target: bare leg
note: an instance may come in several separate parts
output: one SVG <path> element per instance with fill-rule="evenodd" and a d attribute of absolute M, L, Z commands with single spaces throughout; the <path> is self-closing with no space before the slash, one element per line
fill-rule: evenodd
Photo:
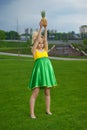
<path fill-rule="evenodd" d="M 38 87 L 34 89 L 30 98 L 30 114 L 31 118 L 36 118 L 34 113 L 34 109 L 36 98 L 38 95 L 40 88 Z"/>
<path fill-rule="evenodd" d="M 45 92 L 46 104 L 46 113 L 50 115 L 52 115 L 52 113 L 50 111 L 50 88 L 45 88 L 44 92 Z"/>

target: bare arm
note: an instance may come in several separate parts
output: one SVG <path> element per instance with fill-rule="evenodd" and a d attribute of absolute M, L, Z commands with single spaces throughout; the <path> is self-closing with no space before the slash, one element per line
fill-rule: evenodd
<path fill-rule="evenodd" d="M 39 26 L 40 24 L 40 28 L 37 36 L 34 42 L 34 44 L 31 51 L 32 51 L 33 55 L 35 54 L 36 49 L 38 45 L 39 39 L 41 35 L 42 29 L 42 23 L 40 22 Z"/>
<path fill-rule="evenodd" d="M 42 26 L 40 22 L 40 28 L 38 34 L 38 35 L 35 40 L 34 43 L 33 47 L 32 48 L 32 52 L 34 56 L 36 49 L 38 45 L 39 39 L 41 35 L 42 30 Z"/>
<path fill-rule="evenodd" d="M 46 51 L 48 52 L 48 48 L 47 35 L 47 29 L 48 28 L 44 27 L 44 43 Z"/>

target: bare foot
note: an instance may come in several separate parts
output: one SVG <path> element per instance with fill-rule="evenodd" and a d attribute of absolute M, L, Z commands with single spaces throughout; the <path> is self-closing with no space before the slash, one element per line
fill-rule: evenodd
<path fill-rule="evenodd" d="M 50 112 L 46 112 L 46 114 L 51 115 L 53 114 Z"/>
<path fill-rule="evenodd" d="M 35 119 L 36 119 L 36 116 L 34 115 L 30 115 L 30 118 Z"/>

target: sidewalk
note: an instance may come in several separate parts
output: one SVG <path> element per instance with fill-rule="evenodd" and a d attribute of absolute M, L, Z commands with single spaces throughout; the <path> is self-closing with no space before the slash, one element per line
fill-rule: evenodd
<path fill-rule="evenodd" d="M 4 55 L 15 56 L 28 57 L 34 58 L 33 57 L 32 55 L 19 54 L 15 54 L 11 53 L 0 52 L 0 55 Z M 65 58 L 55 57 L 51 57 L 49 56 L 50 59 L 61 60 L 87 60 L 87 59 L 83 59 L 75 58 Z"/>

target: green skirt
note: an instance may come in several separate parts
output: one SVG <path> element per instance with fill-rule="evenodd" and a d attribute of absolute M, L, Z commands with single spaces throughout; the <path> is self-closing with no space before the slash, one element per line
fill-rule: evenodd
<path fill-rule="evenodd" d="M 45 57 L 44 58 L 40 58 L 36 60 L 35 61 L 33 68 L 32 73 L 29 84 L 29 88 L 32 89 L 38 87 L 42 88 L 47 87 L 52 87 L 57 85 L 57 83 L 54 72 L 52 65 L 49 58 Z"/>

